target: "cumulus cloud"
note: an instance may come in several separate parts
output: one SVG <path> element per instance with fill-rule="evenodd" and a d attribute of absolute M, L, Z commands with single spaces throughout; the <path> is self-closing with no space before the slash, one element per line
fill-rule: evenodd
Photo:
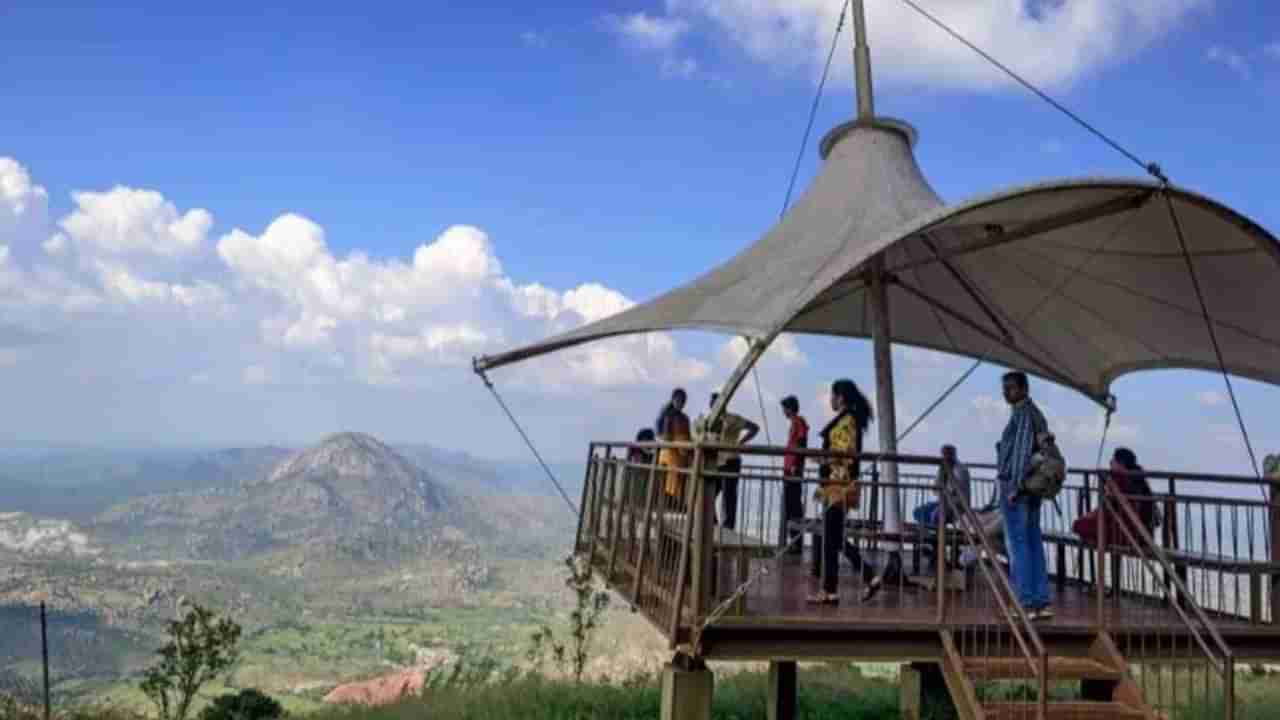
<path fill-rule="evenodd" d="M 47 190 L 33 182 L 29 172 L 14 159 L 0 156 L 0 243 L 11 243 L 43 228 L 47 220 L 48 199 Z"/>
<path fill-rule="evenodd" d="M 548 46 L 548 39 L 545 33 L 530 30 L 521 33 L 520 38 L 521 42 L 527 47 L 536 48 L 544 48 Z"/>
<path fill-rule="evenodd" d="M 784 334 L 779 336 L 770 344 L 757 365 L 764 368 L 770 365 L 787 366 L 805 365 L 807 358 L 798 346 L 794 337 Z M 722 344 L 718 352 L 718 359 L 721 366 L 728 369 L 736 368 L 746 356 L 749 348 L 747 341 L 741 337 L 735 337 Z"/>
<path fill-rule="evenodd" d="M 72 197 L 78 208 L 58 223 L 72 242 L 95 251 L 114 253 L 135 253 L 169 256 L 189 254 L 200 250 L 213 223 L 213 216 L 205 209 L 194 209 L 182 213 L 158 192 L 119 186 L 105 192 L 76 192 Z"/>
<path fill-rule="evenodd" d="M 1206 53 L 1206 59 L 1212 63 L 1223 65 L 1244 79 L 1248 79 L 1251 75 L 1250 65 L 1244 56 L 1239 53 L 1223 47 L 1215 45 L 1210 47 Z"/>
<path fill-rule="evenodd" d="M 47 193 L 16 160 L 0 157 L 0 219 L 7 237 L 20 238 L 43 250 L 23 264 L 0 242 L 0 296 L 35 323 L 53 322 L 72 335 L 122 319 L 160 338 L 172 330 L 222 334 L 221 358 L 205 358 L 208 364 L 238 365 L 238 370 L 194 366 L 182 377 L 214 382 L 221 375 L 253 386 L 292 379 L 289 367 L 313 380 L 318 376 L 384 385 L 405 382 L 429 383 L 432 371 L 465 369 L 472 356 L 531 341 L 625 310 L 634 303 L 616 290 L 589 281 L 565 291 L 518 281 L 505 274 L 492 239 L 480 228 L 457 224 L 418 246 L 408 258 L 374 259 L 359 251 L 339 255 L 331 250 L 323 227 L 299 213 L 285 213 L 257 232 L 235 227 L 210 243 L 213 215 L 204 209 L 181 210 L 158 191 L 125 187 L 73 193 L 74 209 L 54 223 L 47 216 Z M 666 384 L 701 379 L 710 365 L 683 355 L 671 337 L 658 334 L 587 346 L 522 371 L 519 382 L 539 386 Z M 195 347 L 190 354 L 219 354 L 218 349 Z"/>
<path fill-rule="evenodd" d="M 629 43 L 642 48 L 664 50 L 672 48 L 676 43 L 689 29 L 689 21 L 676 16 L 656 16 L 641 12 L 622 15 L 606 15 L 604 19 L 605 27 Z"/>
<path fill-rule="evenodd" d="M 1215 407 L 1220 406 L 1226 403 L 1227 399 L 1223 393 L 1216 391 L 1203 391 L 1196 394 L 1196 400 L 1201 406 L 1208 407 Z"/>
<path fill-rule="evenodd" d="M 1047 0 L 936 0 L 925 5 L 934 15 L 982 48 L 1004 60 L 1033 82 L 1050 85 L 1066 84 L 1150 45 L 1197 10 L 1210 6 L 1210 0 L 1167 0 L 1163 2 L 1120 3 L 1109 0 L 1074 0 L 1070 3 Z M 782 66 L 816 66 L 823 62 L 840 8 L 826 0 L 667 0 L 663 16 L 639 15 L 638 27 L 672 29 L 652 33 L 669 45 L 686 33 L 702 30 L 724 37 L 758 61 Z M 982 59 L 899 2 L 866 3 L 871 46 L 877 77 L 914 84 L 948 87 L 985 88 L 1006 86 L 1009 81 Z M 836 72 L 848 75 L 851 71 L 847 62 L 837 63 Z"/>

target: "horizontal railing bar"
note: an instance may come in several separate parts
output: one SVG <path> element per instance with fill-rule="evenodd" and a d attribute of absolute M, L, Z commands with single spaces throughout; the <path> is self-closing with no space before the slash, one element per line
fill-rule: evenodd
<path fill-rule="evenodd" d="M 790 448 L 766 445 L 740 445 L 702 444 L 704 450 L 756 456 L 775 456 L 792 455 L 808 458 L 829 457 L 843 459 L 859 458 L 871 462 L 893 462 L 902 464 L 941 465 L 941 458 L 936 456 L 905 454 L 886 454 L 866 452 L 859 454 L 836 452 L 813 448 Z M 1251 476 L 1144 469 L 1141 475 L 1150 479 L 1157 479 L 1224 484 L 1257 485 L 1264 484 L 1280 488 L 1280 478 L 1257 477 Z M 652 442 L 642 443 L 630 441 L 609 442 L 605 441 L 591 441 L 592 447 L 658 450 L 666 448 L 692 450 L 697 444 L 693 442 Z M 1067 470 L 1068 475 L 1088 475 L 1093 476 L 1111 474 L 1110 468 L 1092 468 L 1072 467 Z M 997 466 L 990 463 L 968 462 L 964 464 L 971 469 L 996 470 Z"/>

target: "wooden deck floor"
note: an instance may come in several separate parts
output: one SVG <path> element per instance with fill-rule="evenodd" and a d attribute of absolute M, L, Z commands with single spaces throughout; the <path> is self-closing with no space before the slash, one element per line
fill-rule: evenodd
<path fill-rule="evenodd" d="M 806 596 L 817 588 L 817 581 L 810 576 L 808 555 L 804 558 L 788 557 L 778 561 L 755 559 L 749 561 L 752 574 L 764 564 L 768 570 L 746 592 L 746 613 L 729 613 L 718 622 L 722 624 L 786 624 L 803 623 L 893 627 L 915 629 L 938 628 L 936 592 L 903 583 L 886 585 L 877 597 L 864 604 L 860 600 L 864 585 L 842 557 L 838 607 L 807 604 Z M 1106 599 L 1106 623 L 1115 630 L 1180 631 L 1184 626 L 1175 611 L 1157 599 L 1128 596 Z M 1087 631 L 1096 627 L 1098 600 L 1094 588 L 1070 581 L 1060 586 L 1050 579 L 1051 603 L 1057 617 L 1036 624 L 1048 631 Z M 946 625 L 979 625 L 1000 623 L 996 602 L 985 581 L 977 570 L 964 591 L 949 592 Z M 1247 631 L 1280 634 L 1280 626 L 1259 627 L 1241 619 L 1215 618 L 1218 629 L 1225 634 Z M 731 588 L 737 582 L 725 576 L 721 587 Z"/>

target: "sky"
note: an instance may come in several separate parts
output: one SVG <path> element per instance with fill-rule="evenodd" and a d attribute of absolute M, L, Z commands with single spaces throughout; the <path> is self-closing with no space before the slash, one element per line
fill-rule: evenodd
<path fill-rule="evenodd" d="M 0 325 L 0 446 L 174 447 L 312 443 L 328 432 L 359 429 L 393 442 L 427 443 L 496 458 L 525 458 L 522 442 L 470 369 L 470 360 L 606 316 L 691 279 L 754 241 L 776 221 L 840 5 L 826 0 L 634 0 L 626 2 L 345 4 L 333 10 L 310 3 L 131 3 L 129 7 L 10 0 L 0 6 Z M 1274 233 L 1280 232 L 1272 172 L 1280 163 L 1280 6 L 1225 0 L 919 0 L 923 5 L 1166 173 L 1177 183 L 1227 203 Z M 1048 177 L 1139 176 L 1141 171 L 894 0 L 867 0 L 878 113 L 908 120 L 921 132 L 916 157 L 935 189 L 949 202 Z M 614 340 L 493 374 L 493 379 L 544 454 L 566 462 L 584 456 L 588 439 L 625 438 L 650 421 L 673 385 L 689 387 L 695 410 L 729 373 L 740 349 L 722 335 L 675 333 Z M 1211 373 L 1165 371 L 1121 378 L 1109 442 L 1130 444 L 1148 467 L 1246 472 L 1249 464 L 1221 378 Z M 826 419 L 825 387 L 839 375 L 874 385 L 868 342 L 785 336 L 732 407 L 771 424 L 771 437 L 782 433 L 777 398 L 794 392 L 814 425 Z M 999 368 L 982 368 L 904 442 L 904 451 L 929 451 L 950 440 L 970 459 L 986 461 L 1008 411 L 998 399 Z M 900 429 L 905 427 L 970 364 L 964 359 L 900 348 L 895 354 Z M 1035 389 L 1074 464 L 1092 464 L 1103 429 L 1100 409 L 1068 391 L 1043 384 Z M 798 192 L 820 167 L 815 141 L 854 110 L 846 31 L 802 161 Z M 1238 379 L 1241 406 L 1258 454 L 1280 451 L 1280 390 Z"/>

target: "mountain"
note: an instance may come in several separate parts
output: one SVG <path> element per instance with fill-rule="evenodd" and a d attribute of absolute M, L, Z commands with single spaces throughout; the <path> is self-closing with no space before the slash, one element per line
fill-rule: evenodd
<path fill-rule="evenodd" d="M 325 438 L 319 445 L 295 455 L 280 463 L 262 482 L 250 484 L 248 490 L 253 504 L 266 509 L 281 522 L 351 529 L 366 525 L 405 531 L 421 530 L 444 518 L 443 514 L 454 509 L 457 500 L 428 474 L 376 438 L 362 433 L 340 433 Z"/>

